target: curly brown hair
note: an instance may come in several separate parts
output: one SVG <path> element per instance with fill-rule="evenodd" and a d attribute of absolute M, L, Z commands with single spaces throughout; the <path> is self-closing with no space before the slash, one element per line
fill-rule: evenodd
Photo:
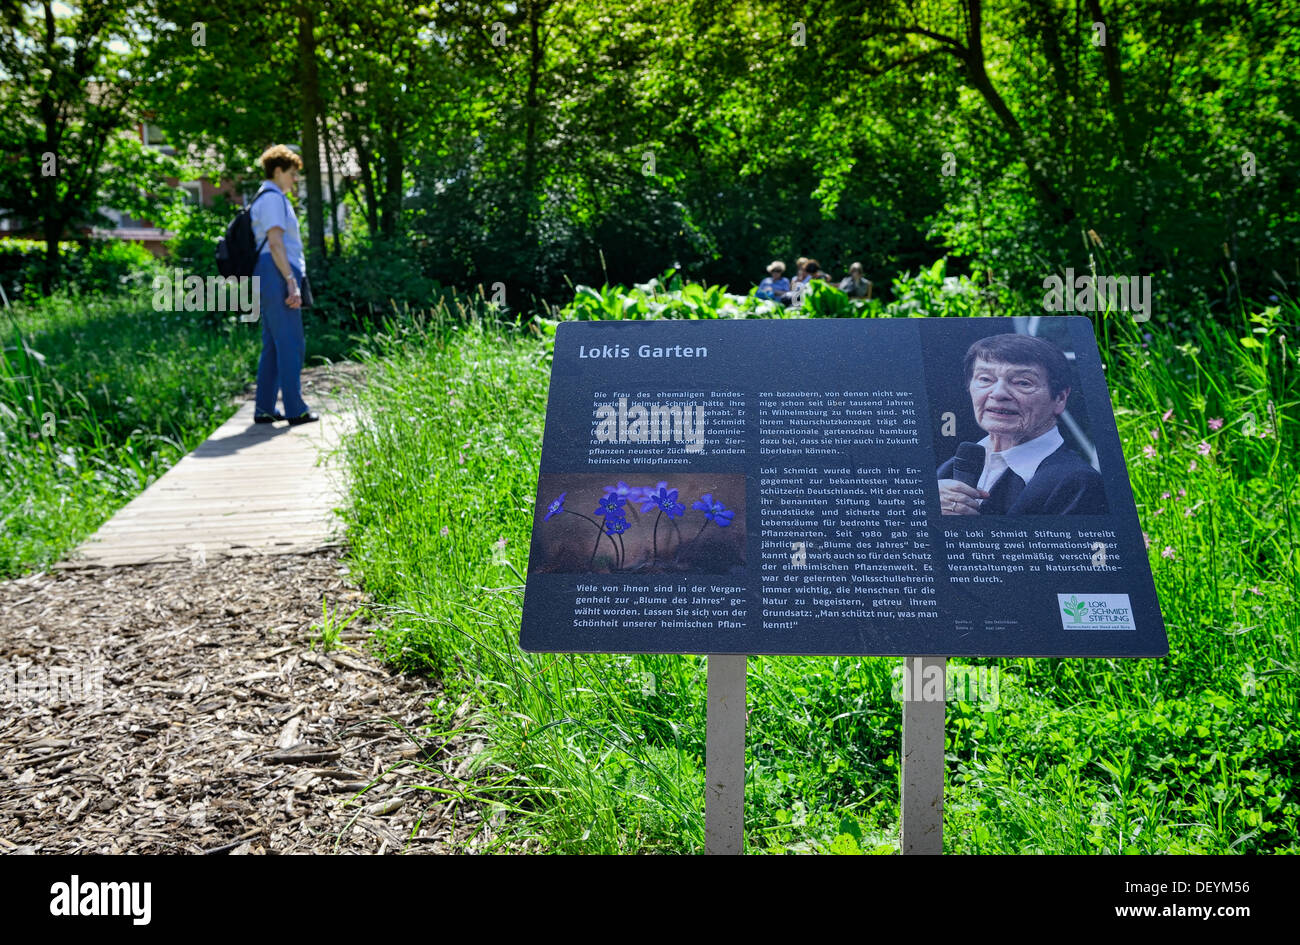
<path fill-rule="evenodd" d="M 263 152 L 259 159 L 266 179 L 272 179 L 276 170 L 281 169 L 287 170 L 291 167 L 295 167 L 300 170 L 303 166 L 301 157 L 284 145 L 278 144 L 270 147 Z"/>

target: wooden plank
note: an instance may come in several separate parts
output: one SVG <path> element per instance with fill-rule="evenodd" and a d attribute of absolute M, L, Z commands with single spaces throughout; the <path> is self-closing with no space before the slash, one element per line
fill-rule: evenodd
<path fill-rule="evenodd" d="M 204 442 L 120 510 L 73 553 L 66 565 L 72 567 L 194 560 L 200 547 L 206 557 L 295 553 L 336 545 L 342 530 L 333 510 L 342 500 L 342 472 L 336 457 L 328 456 L 353 423 L 350 416 L 330 412 L 330 406 L 318 407 L 322 421 L 296 428 L 253 424 L 253 405 L 245 404 Z"/>
<path fill-rule="evenodd" d="M 300 540 L 308 535 L 319 536 L 337 530 L 330 523 L 311 520 L 290 521 L 279 527 L 238 526 L 224 529 L 216 527 L 192 528 L 172 528 L 167 530 L 143 531 L 97 534 L 85 542 L 83 548 L 116 546 L 120 547 L 135 546 L 141 547 L 170 545 L 184 547 L 205 542 L 226 541 L 243 541 L 259 543 L 273 543 Z"/>
<path fill-rule="evenodd" d="M 189 529 L 210 529 L 214 531 L 224 531 L 250 529 L 269 533 L 287 522 L 303 521 L 308 522 L 321 520 L 323 511 L 331 511 L 318 506 L 297 508 L 283 506 L 276 508 L 266 508 L 242 512 L 208 513 L 185 516 L 174 515 L 142 516 L 112 522 L 101 529 L 101 538 L 111 534 L 129 535 L 139 533 L 181 531 Z"/>
<path fill-rule="evenodd" d="M 743 851 L 743 818 L 744 814 L 747 656 L 709 654 L 707 659 L 706 704 L 705 853 L 709 855 L 740 855 Z"/>
<path fill-rule="evenodd" d="M 902 735 L 901 778 L 901 852 L 910 855 L 942 855 L 942 838 L 945 762 L 945 731 L 946 657 L 912 657 L 906 659 Z M 937 687 L 925 684 L 937 676 Z"/>

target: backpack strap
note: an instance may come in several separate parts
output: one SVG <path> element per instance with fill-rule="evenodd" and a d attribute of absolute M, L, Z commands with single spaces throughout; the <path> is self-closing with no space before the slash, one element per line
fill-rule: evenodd
<path fill-rule="evenodd" d="M 248 213 L 252 214 L 252 205 L 257 203 L 257 198 L 270 193 L 270 187 L 261 187 L 248 203 Z M 289 195 L 285 194 L 285 191 L 279 191 L 279 195 L 285 200 L 285 219 L 289 218 L 289 212 L 292 209 L 289 204 Z M 261 247 L 265 246 L 266 242 L 270 237 L 269 233 L 262 238 L 260 243 L 257 243 L 257 251 L 254 255 L 261 256 Z"/>
<path fill-rule="evenodd" d="M 251 219 L 251 210 L 257 199 L 271 191 L 268 188 L 262 187 L 249 202 L 247 208 Z M 259 257 L 269 237 L 269 232 L 257 246 L 255 252 L 255 257 Z"/>

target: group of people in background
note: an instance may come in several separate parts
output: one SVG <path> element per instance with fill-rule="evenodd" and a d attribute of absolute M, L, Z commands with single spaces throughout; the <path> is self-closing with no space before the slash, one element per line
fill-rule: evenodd
<path fill-rule="evenodd" d="M 785 263 L 777 259 L 768 265 L 766 277 L 760 282 L 756 294 L 758 298 L 779 301 L 789 307 L 798 307 L 807 293 L 809 284 L 814 280 L 835 284 L 830 274 L 823 270 L 816 259 L 801 257 L 796 262 L 797 272 L 792 280 L 785 277 Z M 864 277 L 862 265 L 857 261 L 850 264 L 848 275 L 838 282 L 838 289 L 851 298 L 871 299 L 872 282 Z"/>

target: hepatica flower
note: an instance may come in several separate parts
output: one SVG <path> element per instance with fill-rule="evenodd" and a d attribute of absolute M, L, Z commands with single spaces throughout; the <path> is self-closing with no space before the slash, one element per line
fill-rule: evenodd
<path fill-rule="evenodd" d="M 595 513 L 606 517 L 605 525 L 588 516 L 564 507 L 564 502 L 568 491 L 562 493 L 548 505 L 543 521 L 547 521 L 561 513 L 571 514 L 590 522 L 596 529 L 596 539 L 588 565 L 589 569 L 594 566 L 595 557 L 600 545 L 601 538 L 608 535 L 610 543 L 614 546 L 615 560 L 619 558 L 619 549 L 612 536 L 626 529 L 626 519 L 622 508 L 626 500 L 615 495 L 608 495 L 600 501 L 600 506 Z M 625 526 L 617 532 L 608 530 L 607 526 L 611 519 L 622 520 Z"/>
<path fill-rule="evenodd" d="M 657 508 L 671 519 L 681 516 L 685 510 L 685 506 L 677 501 L 678 497 L 678 489 L 669 490 L 666 483 L 662 482 L 658 484 L 657 491 L 648 490 L 644 496 L 645 500 L 641 512 L 647 513 Z"/>
<path fill-rule="evenodd" d="M 735 513 L 735 509 L 729 509 L 721 502 L 714 499 L 713 494 L 703 494 L 699 499 L 692 503 L 692 509 L 704 512 L 705 519 L 696 535 L 689 541 L 688 546 L 693 545 L 698 541 L 707 525 L 712 522 L 719 527 L 726 527 L 730 525 Z M 679 560 L 684 548 L 679 547 L 675 560 Z"/>
<path fill-rule="evenodd" d="M 712 494 L 706 494 L 691 505 L 693 509 L 704 511 L 707 520 L 712 521 L 720 527 L 726 527 L 730 525 L 734 514 L 734 509 L 728 509 L 720 502 L 714 500 Z"/>
<path fill-rule="evenodd" d="M 545 522 L 555 515 L 563 511 L 567 511 L 563 507 L 564 500 L 567 495 L 567 491 L 560 494 L 560 496 L 549 504 L 547 508 L 547 513 L 544 519 Z"/>
<path fill-rule="evenodd" d="M 638 494 L 635 499 L 641 505 L 640 512 L 647 513 L 658 508 L 655 498 L 659 491 L 666 489 L 667 485 L 665 482 L 660 482 L 656 487 L 642 487 L 637 490 Z"/>
<path fill-rule="evenodd" d="M 1211 430 L 1219 430 L 1223 425 L 1225 421 L 1221 418 L 1213 418 L 1208 420 L 1208 425 Z"/>
<path fill-rule="evenodd" d="M 606 486 L 603 490 L 606 496 L 613 494 L 621 497 L 628 501 L 635 501 L 639 500 L 642 490 L 639 488 L 629 487 L 624 481 L 619 481 L 616 486 Z"/>
<path fill-rule="evenodd" d="M 614 493 L 609 493 L 600 500 L 594 514 L 608 517 L 625 518 L 625 513 L 623 507 L 626 503 L 626 499 Z"/>
<path fill-rule="evenodd" d="M 624 518 L 629 510 L 635 512 L 634 504 L 640 501 L 641 489 L 629 486 L 626 482 L 620 480 L 616 485 L 608 485 L 603 488 L 604 497 L 601 501 L 601 507 L 607 510 L 597 509 L 597 514 L 611 514 L 612 506 L 607 506 L 607 499 L 616 499 L 620 507 L 616 513 Z"/>
<path fill-rule="evenodd" d="M 686 507 L 677 501 L 679 490 L 669 489 L 666 482 L 661 481 L 653 488 L 645 487 L 641 490 L 642 514 L 657 509 L 659 513 L 655 518 L 652 534 L 652 562 L 658 563 L 658 549 L 657 532 L 660 521 L 666 513 L 671 524 L 676 525 L 673 519 L 683 515 Z M 679 544 L 681 540 L 679 530 L 678 536 Z"/>
<path fill-rule="evenodd" d="M 639 528 L 638 510 L 644 514 L 656 512 L 651 533 L 652 554 L 648 565 L 653 568 L 661 563 L 658 531 L 662 520 L 667 517 L 669 530 L 676 534 L 676 553 L 672 564 L 677 565 L 683 551 L 699 538 L 710 522 L 720 528 L 730 527 L 736 512 L 710 493 L 703 495 L 691 504 L 691 509 L 703 513 L 703 522 L 693 539 L 685 541 L 677 520 L 686 518 L 686 506 L 679 499 L 680 491 L 662 480 L 654 486 L 631 486 L 621 480 L 615 485 L 606 485 L 594 511 L 587 515 L 564 506 L 569 492 L 563 492 L 545 507 L 543 522 L 563 513 L 575 515 L 591 523 L 596 530 L 595 543 L 592 549 L 588 566 L 592 570 L 602 540 L 608 540 L 614 552 L 611 570 L 618 571 L 626 568 L 625 556 L 636 551 L 635 536 Z M 630 550 L 624 546 L 624 534 L 633 533 L 633 546 Z M 636 568 L 644 568 L 647 563 L 643 561 Z M 671 544 L 671 540 L 665 546 L 665 555 Z"/>

